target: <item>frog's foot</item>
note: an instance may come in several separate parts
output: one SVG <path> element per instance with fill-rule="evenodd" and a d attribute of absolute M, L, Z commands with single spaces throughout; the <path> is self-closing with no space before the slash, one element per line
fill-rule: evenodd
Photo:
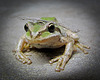
<path fill-rule="evenodd" d="M 16 55 L 16 58 L 24 64 L 27 63 L 27 64 L 31 64 L 32 63 L 30 59 L 23 53 L 22 52 L 18 52 L 14 55 Z"/>
<path fill-rule="evenodd" d="M 49 61 L 50 63 L 51 64 L 58 61 L 55 71 L 57 72 L 61 72 L 59 71 L 64 70 L 65 66 L 68 61 L 70 57 L 71 56 L 64 55 L 62 55 L 57 57 L 53 59 L 52 59 Z"/>
<path fill-rule="evenodd" d="M 88 54 L 88 52 L 84 50 L 87 49 L 90 49 L 90 47 L 89 47 L 78 42 L 78 43 L 75 44 L 75 46 L 79 48 L 83 53 Z M 86 49 L 84 49 L 84 48 L 85 48 Z"/>

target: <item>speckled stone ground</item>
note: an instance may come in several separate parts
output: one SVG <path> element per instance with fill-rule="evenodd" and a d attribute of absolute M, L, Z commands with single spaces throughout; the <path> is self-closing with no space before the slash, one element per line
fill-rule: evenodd
<path fill-rule="evenodd" d="M 9 1 L 4 0 L 0 0 L 0 48 L 0 80 L 57 80 L 65 80 L 63 79 L 70 80 L 99 80 L 100 70 L 100 30 L 99 32 L 100 28 L 99 29 L 100 23 L 100 1 L 98 0 L 65 0 L 67 1 L 61 0 L 35 0 L 15 0 L 17 1 L 11 0 L 7 0 Z M 75 30 L 79 29 L 81 31 L 77 34 L 80 36 L 80 42 L 81 42 L 90 46 L 91 48 L 92 49 L 88 50 L 89 54 L 86 55 L 78 51 L 79 53 L 74 54 L 67 64 L 64 71 L 60 72 L 55 72 L 56 62 L 52 65 L 49 64 L 49 60 L 54 57 L 64 52 L 64 47 L 54 50 L 48 50 L 42 49 L 44 50 L 39 50 L 35 49 L 31 51 L 32 55 L 30 57 L 33 63 L 30 65 L 23 64 L 16 60 L 14 54 L 12 51 L 15 47 L 21 35 L 23 35 L 25 32 L 23 28 L 24 24 L 28 21 L 22 20 L 20 20 L 19 17 L 28 17 L 39 18 L 44 16 L 53 16 L 57 18 L 60 23 L 69 28 L 73 30 Z"/>

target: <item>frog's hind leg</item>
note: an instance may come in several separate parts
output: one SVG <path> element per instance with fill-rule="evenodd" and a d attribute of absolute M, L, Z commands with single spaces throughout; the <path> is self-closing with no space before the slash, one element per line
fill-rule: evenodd
<path fill-rule="evenodd" d="M 75 46 L 79 48 L 83 53 L 88 54 L 87 50 L 86 52 L 84 48 L 89 49 L 91 48 L 78 42 L 74 44 L 76 45 Z"/>

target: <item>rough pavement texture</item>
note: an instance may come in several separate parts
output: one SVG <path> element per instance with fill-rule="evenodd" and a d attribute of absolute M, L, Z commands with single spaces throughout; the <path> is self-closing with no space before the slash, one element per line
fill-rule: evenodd
<path fill-rule="evenodd" d="M 100 31 L 100 27 L 99 29 L 100 23 L 100 1 L 98 0 L 65 0 L 67 1 L 61 0 L 15 0 L 0 0 L 0 80 L 57 80 L 65 80 L 63 79 L 70 80 L 99 80 L 100 72 Z M 14 55 L 13 55 L 12 51 L 15 47 L 19 39 L 25 32 L 23 28 L 24 24 L 28 21 L 22 20 L 21 21 L 19 17 L 28 17 L 39 18 L 44 16 L 53 16 L 57 18 L 59 22 L 63 24 L 64 26 L 69 28 L 73 30 L 75 30 L 79 29 L 81 31 L 77 34 L 80 36 L 80 42 L 81 42 L 90 46 L 91 48 L 92 49 L 88 50 L 89 54 L 86 55 L 78 51 L 79 53 L 74 54 L 67 64 L 64 71 L 60 72 L 55 72 L 56 62 L 52 65 L 49 64 L 49 60 L 59 54 L 62 54 L 64 50 L 64 47 L 54 50 L 39 50 L 35 49 L 30 52 L 31 53 L 32 53 L 31 59 L 33 63 L 30 65 L 25 65 L 16 60 Z"/>

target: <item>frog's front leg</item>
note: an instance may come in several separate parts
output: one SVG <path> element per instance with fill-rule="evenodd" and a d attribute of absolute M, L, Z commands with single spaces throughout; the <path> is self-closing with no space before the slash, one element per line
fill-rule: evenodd
<path fill-rule="evenodd" d="M 64 70 L 66 64 L 72 55 L 73 49 L 73 44 L 75 43 L 72 42 L 70 42 L 66 44 L 65 51 L 66 52 L 62 53 L 64 54 L 51 60 L 50 59 L 50 63 L 55 63 L 53 62 L 58 61 L 56 68 L 56 71 L 59 72 L 62 70 Z"/>
<path fill-rule="evenodd" d="M 30 64 L 31 62 L 31 60 L 23 53 L 23 49 L 26 48 L 28 48 L 28 46 L 26 46 L 27 43 L 24 36 L 22 36 L 19 41 L 16 49 L 16 58 L 24 64 L 25 63 Z"/>

